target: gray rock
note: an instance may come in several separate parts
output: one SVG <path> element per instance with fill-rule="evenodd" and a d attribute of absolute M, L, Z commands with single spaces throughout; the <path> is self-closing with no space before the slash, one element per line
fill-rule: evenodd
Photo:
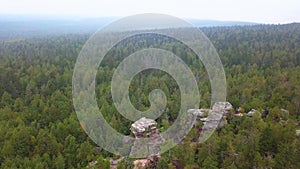
<path fill-rule="evenodd" d="M 155 120 L 150 119 L 143 117 L 142 118 L 138 120 L 131 125 L 131 130 L 136 136 L 141 134 L 142 135 L 148 133 L 152 133 L 150 132 L 156 130 L 156 126 L 157 124 Z"/>
<path fill-rule="evenodd" d="M 252 110 L 247 113 L 247 116 L 252 117 L 256 112 L 257 114 L 257 110 L 253 109 L 251 109 Z"/>
<path fill-rule="evenodd" d="M 222 113 L 215 111 L 211 111 L 208 117 L 207 116 L 207 121 L 214 121 L 219 120 L 223 118 L 223 113 Z"/>
<path fill-rule="evenodd" d="M 188 113 L 190 113 L 198 117 L 204 117 L 208 115 L 209 109 L 190 109 L 189 108 Z"/>
<path fill-rule="evenodd" d="M 136 138 L 131 148 L 130 155 L 136 157 L 140 158 L 149 156 L 149 154 L 154 155 L 154 156 L 159 154 L 160 152 L 160 144 L 164 143 L 165 141 L 156 127 L 157 124 L 155 120 L 142 117 L 142 118 L 134 122 L 131 126 L 131 130 L 133 134 L 134 134 Z"/>
<path fill-rule="evenodd" d="M 224 115 L 226 115 L 230 112 L 229 111 L 233 109 L 233 106 L 228 102 L 216 102 L 213 106 L 211 110 L 209 109 L 192 109 L 188 110 L 188 113 L 190 113 L 194 115 L 198 121 L 202 121 L 204 124 L 202 128 L 202 130 L 199 137 L 199 142 L 203 142 L 202 141 L 207 139 L 212 133 L 215 130 L 227 124 L 227 120 L 225 118 L 224 120 Z"/>
<path fill-rule="evenodd" d="M 231 110 L 232 108 L 233 110 L 233 105 L 232 107 L 231 103 L 227 102 L 217 102 L 213 105 L 212 110 L 215 111 L 219 112 L 224 111 L 226 112 Z"/>
<path fill-rule="evenodd" d="M 205 120 L 204 125 L 202 129 L 205 131 L 206 130 L 213 130 L 218 128 L 221 127 L 221 124 L 223 120 L 223 114 L 219 112 L 215 111 L 210 111 L 209 116 L 206 118 L 202 120 Z"/>

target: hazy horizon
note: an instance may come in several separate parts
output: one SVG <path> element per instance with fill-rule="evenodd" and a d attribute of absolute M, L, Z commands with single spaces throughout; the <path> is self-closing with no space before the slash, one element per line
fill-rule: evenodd
<path fill-rule="evenodd" d="M 38 0 L 29 0 L 25 1 L 21 0 L 4 0 L 0 2 L 0 16 L 7 16 L 42 17 L 47 18 L 84 19 L 104 17 L 112 17 L 116 18 L 143 13 L 158 13 L 170 15 L 185 19 L 211 20 L 220 21 L 232 21 L 249 22 L 267 24 L 283 24 L 287 23 L 300 22 L 300 15 L 298 14 L 300 10 L 300 2 L 296 0 L 287 0 L 283 2 L 278 0 L 269 1 L 269 0 L 262 1 L 256 0 L 244 2 L 245 1 L 229 0 L 225 2 L 213 0 L 211 1 L 198 1 L 188 0 L 175 2 L 169 0 L 161 1 L 157 0 L 147 1 L 140 1 L 134 0 L 122 1 L 114 0 L 106 1 L 86 0 L 88 1 L 80 0 L 73 1 L 67 0 L 63 1 L 55 0 L 46 0 L 42 1 Z"/>

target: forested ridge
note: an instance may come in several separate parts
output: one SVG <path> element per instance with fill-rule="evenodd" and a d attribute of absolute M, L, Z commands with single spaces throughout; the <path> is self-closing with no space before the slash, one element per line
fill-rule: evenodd
<path fill-rule="evenodd" d="M 245 116 L 237 117 L 233 115 L 227 118 L 228 124 L 219 129 L 209 140 L 202 144 L 194 144 L 198 137 L 197 127 L 201 127 L 202 123 L 197 124 L 181 144 L 163 154 L 154 168 L 173 168 L 177 167 L 194 168 L 300 168 L 300 140 L 295 131 L 300 129 L 300 24 L 242 26 L 201 28 L 214 45 L 218 52 L 226 72 L 227 84 L 227 100 L 243 114 L 254 108 L 259 112 L 252 117 Z M 94 144 L 85 133 L 76 117 L 72 101 L 72 76 L 75 63 L 80 51 L 91 34 L 68 34 L 66 35 L 4 40 L 0 40 L 0 168 L 86 168 L 92 160 L 98 162 L 95 167 L 109 168 L 109 160 L 119 158 Z M 97 84 L 96 89 L 98 105 L 105 119 L 118 131 L 129 136 L 131 122 L 120 115 L 113 104 L 110 91 L 110 80 L 118 63 L 128 55 L 144 47 L 159 47 L 173 52 L 179 56 L 189 65 L 197 80 L 201 96 L 200 104 L 202 108 L 210 108 L 210 87 L 207 74 L 203 66 L 196 61 L 196 57 L 192 52 L 170 39 L 158 36 L 146 35 L 133 38 L 129 41 L 122 42 L 108 53 L 100 67 L 96 77 Z M 168 100 L 166 109 L 157 121 L 159 130 L 164 131 L 175 121 L 180 107 L 180 92 L 175 80 L 166 73 L 155 70 L 148 70 L 142 72 L 135 77 L 130 86 L 130 100 L 136 108 L 143 111 L 149 108 L 148 94 L 154 89 L 159 88 L 165 92 Z M 126 158 L 118 164 L 118 168 L 132 168 L 134 159 Z M 286 110 L 290 113 L 282 113 L 282 109 Z"/>

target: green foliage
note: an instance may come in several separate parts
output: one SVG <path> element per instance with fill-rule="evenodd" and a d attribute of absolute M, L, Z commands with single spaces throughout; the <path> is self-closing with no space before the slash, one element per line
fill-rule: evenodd
<path fill-rule="evenodd" d="M 223 127 L 206 142 L 202 144 L 196 142 L 202 123 L 196 124 L 184 141 L 180 144 L 161 156 L 156 168 L 173 168 L 178 165 L 188 168 L 300 168 L 300 140 L 295 135 L 300 116 L 300 49 L 299 45 L 300 29 L 300 24 L 290 24 L 286 25 L 267 25 L 207 28 L 201 28 L 216 47 L 226 71 L 228 98 L 235 108 L 243 107 L 243 114 L 254 108 L 260 112 L 251 117 L 234 117 L 233 111 L 228 119 L 229 123 Z M 77 56 L 89 35 L 70 35 L 52 36 L 10 41 L 1 41 L 0 46 L 0 167 L 11 169 L 18 168 L 86 168 L 92 160 L 98 162 L 96 167 L 110 168 L 109 160 L 113 155 L 97 147 L 87 136 L 77 119 L 72 103 L 72 75 Z M 202 108 L 210 107 L 211 92 L 207 74 L 205 68 L 190 49 L 170 38 L 150 35 L 140 35 L 126 41 L 122 41 L 109 52 L 100 66 L 96 76 L 96 91 L 97 101 L 102 114 L 112 127 L 122 134 L 129 135 L 131 122 L 118 113 L 111 98 L 110 82 L 115 69 L 125 56 L 147 47 L 158 47 L 173 52 L 189 65 L 197 81 L 201 97 L 200 104 Z M 165 93 L 167 100 L 166 108 L 161 110 L 162 116 L 157 119 L 158 124 L 161 131 L 167 130 L 176 120 L 180 106 L 180 90 L 175 80 L 167 73 L 155 70 L 144 70 L 133 78 L 129 90 L 131 103 L 141 111 L 148 110 L 150 106 L 148 95 L 153 90 L 159 88 Z M 118 168 L 133 168 L 132 159 L 126 158 L 118 164 Z M 261 118 L 265 109 L 270 111 L 265 120 Z M 282 115 L 281 108 L 289 110 L 289 115 Z"/>

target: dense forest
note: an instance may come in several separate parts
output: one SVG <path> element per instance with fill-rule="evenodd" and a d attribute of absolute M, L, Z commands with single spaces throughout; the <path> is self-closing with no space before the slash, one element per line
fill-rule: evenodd
<path fill-rule="evenodd" d="M 261 25 L 200 28 L 212 42 L 218 52 L 226 72 L 227 84 L 227 100 L 241 113 L 246 113 L 255 108 L 259 112 L 251 117 L 245 115 L 241 117 L 231 116 L 227 119 L 228 123 L 217 131 L 209 140 L 202 144 L 197 144 L 198 132 L 197 128 L 193 128 L 185 139 L 177 146 L 162 155 L 157 163 L 149 168 L 205 168 L 209 169 L 220 168 L 296 168 L 300 168 L 300 138 L 296 134 L 296 130 L 300 130 L 300 24 L 288 24 L 284 25 Z M 91 34 L 67 34 L 48 36 L 0 40 L 0 168 L 6 169 L 17 168 L 86 168 L 90 162 L 97 161 L 95 168 L 110 168 L 110 159 L 117 159 L 121 157 L 110 153 L 93 143 L 81 127 L 74 110 L 72 99 L 72 76 L 75 63 L 81 49 Z M 202 108 L 209 108 L 211 96 L 208 76 L 203 66 L 196 61 L 196 56 L 181 44 L 165 37 L 149 35 L 143 35 L 132 38 L 117 45 L 107 54 L 99 68 L 96 78 L 97 84 L 96 89 L 98 105 L 102 114 L 112 127 L 123 134 L 130 135 L 130 126 L 133 122 L 129 121 L 119 114 L 114 105 L 111 97 L 110 82 L 115 69 L 122 59 L 140 49 L 150 47 L 159 47 L 177 54 L 189 65 L 197 80 L 201 96 L 200 104 Z M 167 97 L 167 107 L 163 112 L 161 117 L 156 120 L 160 131 L 165 131 L 176 119 L 180 106 L 180 94 L 178 84 L 166 73 L 155 70 L 147 70 L 140 73 L 133 79 L 129 89 L 131 102 L 139 110 L 144 111 L 149 108 L 148 94 L 154 89 L 158 88 L 164 91 Z M 125 158 L 116 166 L 120 168 L 133 168 L 134 159 Z M 195 126 L 202 126 L 201 122 Z"/>

